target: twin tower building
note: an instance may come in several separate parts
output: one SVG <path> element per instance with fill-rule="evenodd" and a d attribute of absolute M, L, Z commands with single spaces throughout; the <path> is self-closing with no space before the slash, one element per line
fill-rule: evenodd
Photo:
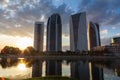
<path fill-rule="evenodd" d="M 90 22 L 88 29 L 88 32 L 89 34 L 87 34 L 87 28 L 86 17 L 86 13 L 84 12 L 81 13 L 78 13 L 70 16 L 70 51 L 87 51 L 89 49 L 90 51 L 93 47 L 101 45 L 100 44 L 99 26 L 100 25 Z M 47 24 L 46 39 L 46 51 L 62 51 L 62 23 L 61 18 L 59 14 L 55 13 L 56 14 L 51 15 L 48 20 Z M 78 78 L 81 80 L 88 80 L 90 79 L 88 63 L 83 63 L 79 61 L 77 62 L 72 62 L 71 65 L 71 77 Z M 35 24 L 34 41 L 34 48 L 38 51 L 40 52 L 43 51 L 43 46 L 44 28 L 44 23 L 42 22 L 36 22 Z M 60 61 L 46 61 L 46 75 L 60 75 L 62 74 L 62 70 L 61 63 Z M 95 75 L 97 77 L 101 75 L 101 74 L 100 70 L 97 68 L 92 67 L 94 68 L 92 70 L 95 72 L 91 73 L 93 79 Z M 103 80 L 101 79 L 94 79 L 97 80 Z M 96 71 L 97 73 L 97 74 L 95 73 Z M 86 36 L 88 35 L 88 37 Z"/>

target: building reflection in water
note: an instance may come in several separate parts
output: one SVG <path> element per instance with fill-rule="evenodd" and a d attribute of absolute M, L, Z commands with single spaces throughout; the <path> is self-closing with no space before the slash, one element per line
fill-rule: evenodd
<path fill-rule="evenodd" d="M 14 66 L 18 67 L 16 68 L 22 71 L 26 70 L 27 75 L 24 75 L 24 78 L 28 78 L 32 77 L 32 73 L 36 71 L 34 71 L 30 72 L 28 68 L 31 68 L 32 71 L 32 64 L 33 66 L 35 62 L 38 61 L 39 63 L 39 60 L 27 59 L 20 58 L 18 59 L 11 58 L 13 59 L 9 58 L 1 58 L 0 60 L 0 64 L 3 69 L 9 68 Z M 120 65 L 118 60 L 116 61 L 110 60 L 112 61 L 101 61 L 103 62 L 99 61 L 90 61 L 95 64 L 96 67 L 105 68 L 115 71 L 113 74 L 116 74 L 116 76 L 120 76 L 119 73 L 120 75 L 119 67 Z M 64 61 L 62 63 L 62 76 L 70 76 L 70 63 L 72 62 L 68 61 L 70 62 Z M 43 66 L 42 69 L 42 76 L 45 76 L 45 61 L 43 61 L 42 66 Z M 15 75 L 14 71 L 13 70 L 13 75 Z M 39 67 L 38 64 L 37 66 Z M 36 72 L 37 74 L 37 71 Z"/>

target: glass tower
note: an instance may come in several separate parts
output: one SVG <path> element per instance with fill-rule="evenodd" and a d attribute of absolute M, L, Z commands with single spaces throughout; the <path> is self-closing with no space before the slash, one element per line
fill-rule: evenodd
<path fill-rule="evenodd" d="M 48 20 L 47 27 L 47 36 L 46 40 L 47 38 L 46 45 L 46 51 L 51 52 L 57 52 L 62 50 L 62 42 L 61 44 L 62 38 L 62 29 L 61 18 L 59 14 L 58 13 L 54 13 L 56 14 L 51 15 Z M 50 61 L 46 61 L 46 75 L 61 75 L 61 62 L 60 61 L 56 61 L 48 60 Z"/>

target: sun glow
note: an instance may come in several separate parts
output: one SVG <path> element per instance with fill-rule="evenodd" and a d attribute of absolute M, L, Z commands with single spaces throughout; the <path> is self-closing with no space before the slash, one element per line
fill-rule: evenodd
<path fill-rule="evenodd" d="M 26 70 L 26 67 L 25 63 L 19 63 L 17 67 L 19 67 L 17 68 L 23 71 Z"/>
<path fill-rule="evenodd" d="M 24 49 L 29 46 L 32 46 L 33 44 L 33 42 L 31 38 L 30 38 L 24 37 L 26 38 L 21 38 L 16 42 L 16 46 L 23 50 Z"/>

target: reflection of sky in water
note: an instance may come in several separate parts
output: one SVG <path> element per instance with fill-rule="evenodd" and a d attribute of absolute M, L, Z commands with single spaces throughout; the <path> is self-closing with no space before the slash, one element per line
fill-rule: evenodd
<path fill-rule="evenodd" d="M 104 79 L 107 80 L 120 80 L 120 77 L 115 76 L 115 75 L 114 71 L 106 68 L 104 68 Z"/>
<path fill-rule="evenodd" d="M 70 65 L 62 64 L 62 76 L 70 76 Z"/>
<path fill-rule="evenodd" d="M 16 79 L 20 78 L 19 79 L 23 78 L 27 78 L 31 77 L 32 73 L 32 67 L 30 68 L 26 68 L 26 70 L 22 70 L 18 69 L 17 65 L 15 68 L 15 66 L 3 69 L 2 68 L 0 65 L 0 77 L 3 76 L 9 78 L 15 78 L 13 79 L 18 78 Z M 62 71 L 62 75 L 65 76 L 70 76 L 70 65 L 62 64 L 62 69 L 63 67 Z M 43 62 L 43 67 L 42 72 L 43 72 L 42 76 L 45 76 L 45 62 Z"/>
<path fill-rule="evenodd" d="M 16 67 L 13 67 L 2 69 L 1 65 L 0 67 L 0 76 L 2 76 L 12 78 L 16 78 L 14 77 L 21 78 L 21 77 L 24 78 L 22 77 L 27 78 L 31 76 L 30 72 L 31 74 L 32 70 L 31 68 L 26 68 L 25 70 L 21 70 Z"/>
<path fill-rule="evenodd" d="M 32 68 L 26 68 L 26 70 L 21 70 L 17 68 L 19 67 L 14 67 L 16 66 L 4 69 L 2 69 L 1 65 L 0 67 L 0 78 L 2 76 L 10 78 L 15 78 L 13 79 L 17 78 L 15 79 L 27 78 L 31 77 L 32 73 Z M 114 71 L 112 70 L 106 69 L 105 67 L 104 72 L 104 80 L 120 80 L 120 77 L 115 76 Z M 70 65 L 66 65 L 65 63 L 63 64 L 62 65 L 62 69 L 63 67 L 62 72 L 62 76 L 70 76 Z M 45 76 L 45 62 L 43 62 L 43 67 L 42 72 L 43 72 L 42 76 Z"/>

